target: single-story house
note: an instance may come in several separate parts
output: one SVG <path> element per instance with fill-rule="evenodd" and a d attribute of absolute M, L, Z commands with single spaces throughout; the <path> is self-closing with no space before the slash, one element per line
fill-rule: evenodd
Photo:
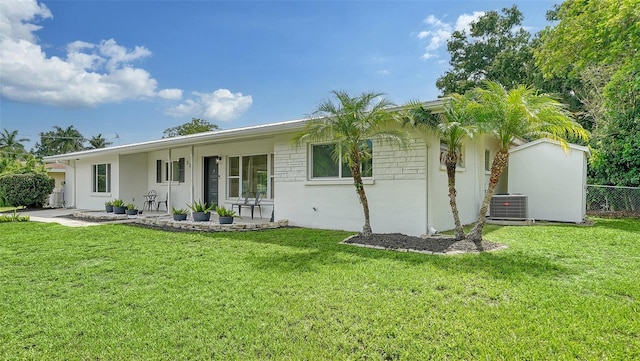
<path fill-rule="evenodd" d="M 195 200 L 201 200 L 228 207 L 246 192 L 263 192 L 267 195 L 261 204 L 265 218 L 286 219 L 294 226 L 360 231 L 365 218 L 351 179 L 342 166 L 332 160 L 325 144 L 310 143 L 300 146 L 291 142 L 294 135 L 302 130 L 308 119 L 297 120 L 189 135 L 46 157 L 46 161 L 64 164 L 66 168 L 66 206 L 81 209 L 103 209 L 105 201 L 119 198 L 142 207 L 145 194 L 152 189 L 157 191 L 161 200 L 167 199 L 169 207 L 184 208 Z M 369 201 L 372 230 L 379 233 L 399 232 L 412 235 L 425 235 L 434 229 L 439 231 L 454 228 L 449 204 L 446 171 L 443 163 L 446 146 L 434 135 L 425 136 L 416 132 L 412 136 L 411 150 L 402 150 L 383 143 L 372 142 L 372 159 L 364 180 L 366 193 Z M 458 202 L 461 221 L 466 224 L 476 220 L 489 177 L 489 165 L 498 145 L 488 136 L 477 136 L 465 142 L 457 175 Z M 435 112 L 442 108 L 442 100 L 424 103 Z M 506 182 L 499 186 L 497 192 L 507 192 Z"/>

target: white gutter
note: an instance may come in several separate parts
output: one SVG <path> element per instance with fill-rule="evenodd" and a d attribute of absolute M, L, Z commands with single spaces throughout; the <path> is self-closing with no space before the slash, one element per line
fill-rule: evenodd
<path fill-rule="evenodd" d="M 190 204 L 193 204 L 194 198 L 194 146 L 192 145 L 190 149 Z"/>
<path fill-rule="evenodd" d="M 171 189 L 173 170 L 173 164 L 171 158 L 171 147 L 169 147 L 168 150 L 168 170 L 169 174 L 167 174 L 168 183 L 167 194 L 167 214 L 170 214 L 169 208 L 172 203 L 171 200 Z"/>

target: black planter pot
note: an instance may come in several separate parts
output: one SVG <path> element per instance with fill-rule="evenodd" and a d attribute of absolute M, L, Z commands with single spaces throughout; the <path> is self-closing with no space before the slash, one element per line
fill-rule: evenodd
<path fill-rule="evenodd" d="M 187 217 L 187 215 L 185 214 L 173 214 L 173 220 L 176 221 L 185 221 Z"/>
<path fill-rule="evenodd" d="M 131 209 L 126 209 L 126 214 L 129 215 L 136 215 L 138 214 L 138 210 L 137 209 L 129 210 Z"/>
<path fill-rule="evenodd" d="M 107 213 L 111 213 L 115 210 L 113 210 L 113 205 L 107 205 L 106 204 L 105 209 Z"/>
<path fill-rule="evenodd" d="M 209 221 L 210 219 L 211 213 L 209 212 L 206 213 L 202 212 L 193 212 L 193 220 L 197 222 Z"/>
<path fill-rule="evenodd" d="M 234 217 L 219 216 L 219 223 L 222 224 L 232 224 L 234 219 Z"/>
<path fill-rule="evenodd" d="M 125 214 L 127 209 L 126 207 L 122 206 L 123 207 L 115 206 L 113 208 L 113 213 L 116 214 Z"/>

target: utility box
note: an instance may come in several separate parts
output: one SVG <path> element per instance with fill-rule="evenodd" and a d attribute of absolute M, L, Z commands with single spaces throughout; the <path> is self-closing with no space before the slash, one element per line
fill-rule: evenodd
<path fill-rule="evenodd" d="M 491 219 L 525 220 L 528 220 L 528 198 L 526 195 L 516 194 L 508 194 L 504 195 L 494 195 L 491 200 L 489 215 Z"/>

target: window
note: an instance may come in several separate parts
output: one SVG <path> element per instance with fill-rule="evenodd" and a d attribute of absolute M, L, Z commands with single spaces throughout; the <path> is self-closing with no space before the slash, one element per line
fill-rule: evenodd
<path fill-rule="evenodd" d="M 179 160 L 173 161 L 171 163 L 160 160 L 156 160 L 156 183 L 162 183 L 164 179 L 164 181 L 168 181 L 185 182 L 185 158 L 179 158 Z M 164 172 L 163 169 L 163 163 L 164 165 Z"/>
<path fill-rule="evenodd" d="M 248 192 L 253 196 L 257 193 L 263 193 L 267 196 L 273 197 L 273 154 L 270 158 L 265 154 L 260 155 L 228 157 L 228 197 L 237 197 Z M 271 161 L 271 167 L 268 163 L 269 158 Z"/>
<path fill-rule="evenodd" d="M 111 192 L 111 164 L 96 164 L 92 166 L 92 191 L 96 193 L 106 193 Z"/>
<path fill-rule="evenodd" d="M 445 141 L 441 140 L 440 145 L 440 164 L 442 167 L 446 167 L 446 160 L 448 153 L 448 146 Z M 464 148 L 463 146 L 460 150 L 459 156 L 457 162 L 457 168 L 463 168 L 465 167 L 464 158 Z"/>
<path fill-rule="evenodd" d="M 323 144 L 311 145 L 310 151 L 311 165 L 311 178 L 351 178 L 352 176 L 351 171 L 346 162 L 339 162 L 334 159 L 333 154 L 335 147 L 335 143 L 333 144 Z M 369 157 L 362 165 L 362 177 L 373 177 L 373 157 Z M 368 153 L 372 155 L 372 144 L 371 140 L 367 140 L 366 145 Z"/>
<path fill-rule="evenodd" d="M 490 172 L 491 170 L 491 165 L 490 152 L 489 150 L 485 150 L 484 155 L 484 167 L 486 172 Z"/>

